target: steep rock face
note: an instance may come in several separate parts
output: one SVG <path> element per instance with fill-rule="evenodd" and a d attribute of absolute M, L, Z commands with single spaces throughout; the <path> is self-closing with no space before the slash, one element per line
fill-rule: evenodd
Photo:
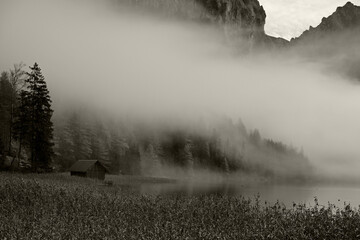
<path fill-rule="evenodd" d="M 307 30 L 299 37 L 291 40 L 291 42 L 297 42 L 307 40 L 311 40 L 320 38 L 325 37 L 334 33 L 337 34 L 342 31 L 360 27 L 360 7 L 355 5 L 351 2 L 347 2 L 343 7 L 338 7 L 336 11 L 333 14 L 326 18 L 324 17 L 321 22 L 318 26 L 314 28 L 315 27 L 310 26 L 309 30 Z"/>
<path fill-rule="evenodd" d="M 266 15 L 264 10 L 257 0 L 115 0 L 115 2 L 129 6 L 139 10 L 149 10 L 161 15 L 173 18 L 180 18 L 188 20 L 192 20 L 206 22 L 234 25 L 243 29 L 250 29 L 253 31 L 257 31 L 264 32 L 264 28 Z"/>
<path fill-rule="evenodd" d="M 195 0 L 205 8 L 208 13 L 208 17 L 213 21 L 216 21 L 223 26 L 225 35 L 227 39 L 227 41 L 236 47 L 240 47 L 243 50 L 250 50 L 254 47 L 270 47 L 287 45 L 288 41 L 284 39 L 267 36 L 264 31 L 264 28 L 266 20 L 266 14 L 264 9 L 257 0 Z"/>
<path fill-rule="evenodd" d="M 117 0 L 118 2 L 127 4 L 138 9 L 154 11 L 158 14 L 171 18 L 177 18 L 199 22 L 203 22 L 217 25 L 224 30 L 224 34 L 228 43 L 241 50 L 247 51 L 255 46 L 281 46 L 289 42 L 284 39 L 271 37 L 266 35 L 264 31 L 264 27 L 266 19 L 266 14 L 264 9 L 260 4 L 258 0 L 135 0 Z"/>
<path fill-rule="evenodd" d="M 243 35 L 250 37 L 255 34 L 264 34 L 264 29 L 266 14 L 263 8 L 257 0 L 195 0 L 199 3 L 205 8 L 211 17 L 216 19 L 220 23 L 226 25 L 226 31 L 231 35 L 231 31 L 243 30 Z"/>
<path fill-rule="evenodd" d="M 329 71 L 333 71 L 334 73 L 343 75 L 351 79 L 360 81 L 360 72 L 359 68 L 360 58 L 360 7 L 348 2 L 342 7 L 338 7 L 334 13 L 327 18 L 323 18 L 321 23 L 315 28 L 311 27 L 298 38 L 291 40 L 291 49 L 297 53 L 310 59 L 326 63 Z"/>

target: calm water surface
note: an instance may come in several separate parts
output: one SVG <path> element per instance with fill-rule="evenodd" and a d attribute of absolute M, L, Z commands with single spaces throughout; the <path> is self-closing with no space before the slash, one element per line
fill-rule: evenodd
<path fill-rule="evenodd" d="M 354 207 L 359 207 L 360 203 L 360 187 L 348 186 L 322 185 L 293 185 L 255 184 L 246 186 L 237 184 L 226 183 L 216 184 L 205 184 L 183 183 L 170 183 L 168 184 L 142 184 L 138 186 L 138 190 L 143 194 L 160 195 L 183 195 L 187 196 L 208 195 L 215 194 L 219 195 L 240 196 L 247 198 L 253 198 L 259 194 L 260 198 L 262 204 L 269 203 L 274 203 L 278 200 L 290 208 L 295 203 L 299 203 L 313 206 L 315 197 L 319 199 L 319 204 L 327 206 L 328 202 L 340 207 L 344 206 L 344 202 L 349 203 Z"/>

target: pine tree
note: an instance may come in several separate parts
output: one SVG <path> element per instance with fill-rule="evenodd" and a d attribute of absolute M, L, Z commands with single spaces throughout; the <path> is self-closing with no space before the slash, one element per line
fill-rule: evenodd
<path fill-rule="evenodd" d="M 0 78 L 0 139 L 2 140 L 3 146 L 3 150 L 6 151 L 9 149 L 9 141 L 10 137 L 9 133 L 10 125 L 10 108 L 11 104 L 10 100 L 12 91 L 11 86 L 9 79 L 9 74 L 6 72 L 2 72 Z"/>
<path fill-rule="evenodd" d="M 72 164 L 76 161 L 74 150 L 75 149 L 72 137 L 68 127 L 66 125 L 65 127 L 57 131 L 60 132 L 56 135 L 58 136 L 57 147 L 56 151 L 58 156 L 58 162 L 64 170 L 66 170 L 70 168 Z"/>
<path fill-rule="evenodd" d="M 259 146 L 261 142 L 261 138 L 262 140 L 259 130 L 256 129 L 254 130 L 251 132 L 250 131 L 249 137 L 249 141 L 253 144 L 257 146 Z"/>
<path fill-rule="evenodd" d="M 221 169 L 223 161 L 222 141 L 221 140 L 220 136 L 214 128 L 213 132 L 212 136 L 211 136 L 209 145 L 210 159 L 210 165 L 212 165 L 212 167 L 220 168 Z"/>
<path fill-rule="evenodd" d="M 14 64 L 14 69 L 9 70 L 9 81 L 11 86 L 10 103 L 10 110 L 9 108 L 10 113 L 10 117 L 9 136 L 9 144 L 8 151 L 11 155 L 12 149 L 12 141 L 14 133 L 14 125 L 16 113 L 15 108 L 16 110 L 18 102 L 17 99 L 19 94 L 24 85 L 24 83 L 26 72 L 22 69 L 25 65 L 24 63 L 20 63 L 18 64 Z"/>
<path fill-rule="evenodd" d="M 193 156 L 191 151 L 192 145 L 191 140 L 187 139 L 186 142 L 184 149 L 184 155 L 186 167 L 190 176 L 194 175 L 193 174 L 194 161 Z"/>
<path fill-rule="evenodd" d="M 90 127 L 86 124 L 84 120 L 80 118 L 79 113 L 75 112 L 71 114 L 71 115 L 67 122 L 67 123 L 63 130 L 64 135 L 67 139 L 68 145 L 71 148 L 67 150 L 62 148 L 62 151 L 68 151 L 69 154 L 71 150 L 72 157 L 63 155 L 68 159 L 70 158 L 70 165 L 72 165 L 76 160 L 87 159 L 90 157 L 92 151 L 91 146 L 92 131 Z"/>
<path fill-rule="evenodd" d="M 158 176 L 161 172 L 161 162 L 159 154 L 161 154 L 162 153 L 161 146 L 158 141 L 156 137 L 154 138 L 153 139 L 152 144 L 150 144 L 148 148 L 148 153 L 149 151 L 152 161 L 152 172 L 153 176 Z"/>
<path fill-rule="evenodd" d="M 196 163 L 201 165 L 205 165 L 209 164 L 210 154 L 210 150 L 209 141 L 206 137 L 200 136 L 193 137 L 192 153 L 193 151 L 194 163 L 196 160 Z"/>
<path fill-rule="evenodd" d="M 40 168 L 48 168 L 51 162 L 51 159 L 53 155 L 53 124 L 51 120 L 53 112 L 51 108 L 51 101 L 44 76 L 42 75 L 41 70 L 36 62 L 33 67 L 30 67 L 31 72 L 27 74 L 27 78 L 25 81 L 26 89 L 21 91 L 20 96 L 19 116 L 17 126 L 18 134 L 21 143 L 29 147 L 32 170 L 36 171 Z"/>
<path fill-rule="evenodd" d="M 111 134 L 110 146 L 109 153 L 109 158 L 111 163 L 110 168 L 111 170 L 112 168 L 112 173 L 114 173 L 119 174 L 120 168 L 121 146 L 121 140 L 117 132 L 112 131 Z"/>
<path fill-rule="evenodd" d="M 5 158 L 4 153 L 4 145 L 0 136 L 0 169 L 4 168 L 3 167 L 4 162 Z"/>
<path fill-rule="evenodd" d="M 141 173 L 144 175 L 149 175 L 154 176 L 158 174 L 160 169 L 160 163 L 159 158 L 156 153 L 156 151 L 153 145 L 154 143 L 151 138 L 151 140 L 146 147 L 142 148 L 140 148 L 141 158 Z"/>
<path fill-rule="evenodd" d="M 227 174 L 229 174 L 230 170 L 228 160 L 229 159 L 225 156 L 222 157 L 223 161 L 223 165 L 222 168 L 223 166 L 223 171 Z"/>
<path fill-rule="evenodd" d="M 90 140 L 90 158 L 93 159 L 99 160 L 104 166 L 109 167 L 111 166 L 110 155 L 110 146 L 108 129 L 106 128 L 105 127 L 103 123 L 99 121 L 93 127 L 93 129 Z"/>
<path fill-rule="evenodd" d="M 28 147 L 30 143 L 29 140 L 30 122 L 30 118 L 31 114 L 30 112 L 31 108 L 29 106 L 31 105 L 29 96 L 30 96 L 26 91 L 22 91 L 20 94 L 19 99 L 19 106 L 16 112 L 16 119 L 14 126 L 14 137 L 19 143 L 18 153 L 17 154 L 17 155 L 19 159 L 22 151 L 23 144 L 24 145 Z"/>

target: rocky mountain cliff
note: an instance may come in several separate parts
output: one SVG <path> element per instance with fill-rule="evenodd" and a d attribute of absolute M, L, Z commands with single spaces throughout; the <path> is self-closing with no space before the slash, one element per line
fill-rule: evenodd
<path fill-rule="evenodd" d="M 249 39 L 257 38 L 264 35 L 264 29 L 266 14 L 263 8 L 257 0 L 210 0 L 195 0 L 199 3 L 206 9 L 209 14 L 208 16 L 212 21 L 216 21 L 224 27 L 224 31 L 227 39 L 235 43 L 237 40 L 244 39 Z"/>
<path fill-rule="evenodd" d="M 289 42 L 285 39 L 272 37 L 265 34 L 264 28 L 266 21 L 266 14 L 264 9 L 257 0 L 194 0 L 203 6 L 213 18 L 214 18 L 224 27 L 224 31 L 228 41 L 236 45 L 244 45 L 248 48 L 255 46 L 259 47 L 264 46 L 282 46 Z"/>
<path fill-rule="evenodd" d="M 266 13 L 264 9 L 257 0 L 195 0 L 196 2 L 201 3 L 211 16 L 224 26 L 226 36 L 233 41 L 240 41 L 245 39 L 249 40 L 252 46 L 263 47 L 267 48 L 272 47 L 281 47 L 289 45 L 289 41 L 281 38 L 276 38 L 265 34 L 264 29 L 266 21 Z M 328 17 L 324 17 L 319 25 L 315 28 L 311 26 L 299 37 L 290 41 L 293 43 L 307 39 L 312 40 L 328 36 L 332 34 L 338 35 L 339 32 L 352 30 L 355 28 L 360 30 L 360 7 L 348 1 L 343 7 L 338 7 L 334 13 Z"/>
<path fill-rule="evenodd" d="M 327 18 L 323 18 L 320 24 L 315 27 L 311 27 L 299 37 L 291 40 L 290 49 L 296 53 L 296 54 L 312 60 L 318 61 L 322 63 L 326 63 L 328 70 L 334 73 L 344 75 L 348 78 L 360 81 L 360 7 L 348 2 L 342 7 L 338 7 L 334 13 Z"/>
<path fill-rule="evenodd" d="M 292 39 L 291 42 L 297 42 L 307 40 L 312 40 L 322 38 L 335 33 L 336 34 L 343 31 L 350 30 L 356 28 L 360 28 L 360 7 L 355 5 L 351 2 L 347 2 L 343 7 L 338 7 L 333 14 L 326 18 L 324 17 L 321 22 L 318 26 L 314 28 L 315 27 L 310 26 L 309 30 L 306 30 L 302 35 L 297 38 Z"/>
<path fill-rule="evenodd" d="M 226 41 L 236 49 L 240 51 L 245 51 L 260 49 L 279 48 L 296 45 L 299 42 L 305 42 L 306 38 L 311 42 L 315 39 L 326 36 L 333 33 L 337 36 L 337 32 L 356 27 L 360 25 L 360 8 L 349 2 L 345 6 L 337 8 L 336 12 L 327 18 L 323 18 L 319 26 L 313 27 L 303 33 L 300 37 L 291 40 L 291 44 L 287 40 L 267 35 L 264 30 L 266 22 L 266 13 L 264 9 L 260 4 L 258 0 L 135 0 L 113 0 L 119 3 L 124 3 L 137 9 L 154 11 L 158 14 L 171 18 L 178 18 L 198 22 L 207 23 L 219 26 L 223 30 Z"/>
<path fill-rule="evenodd" d="M 158 14 L 172 18 L 177 18 L 199 22 L 214 24 L 218 25 L 223 31 L 226 39 L 228 43 L 242 50 L 250 50 L 255 47 L 282 46 L 289 42 L 284 39 L 272 37 L 265 34 L 264 28 L 266 21 L 266 14 L 264 9 L 260 4 L 258 0 L 174 0 L 116 0 L 120 3 L 124 3 L 137 9 L 154 11 Z"/>
<path fill-rule="evenodd" d="M 319 39 L 328 37 L 335 38 L 341 32 L 360 32 L 360 7 L 348 2 L 342 7 L 338 7 L 334 13 L 328 17 L 324 17 L 319 25 L 315 28 L 311 26 L 299 37 L 291 40 L 291 44 L 287 40 L 280 38 L 276 38 L 265 34 L 264 29 L 266 21 L 266 14 L 264 9 L 257 0 L 194 0 L 203 5 L 210 15 L 223 25 L 227 38 L 236 45 L 238 43 L 244 45 L 244 39 L 248 41 L 250 48 L 255 47 L 259 47 L 268 48 L 290 46 L 299 42 L 315 41 Z"/>

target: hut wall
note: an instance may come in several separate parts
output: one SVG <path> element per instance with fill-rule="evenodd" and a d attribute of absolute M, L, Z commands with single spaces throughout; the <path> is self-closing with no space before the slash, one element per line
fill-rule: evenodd
<path fill-rule="evenodd" d="M 106 179 L 105 178 L 105 172 L 106 172 L 104 168 L 99 164 L 97 163 L 93 165 L 87 172 L 87 177 L 92 178 L 96 178 L 102 180 Z"/>
<path fill-rule="evenodd" d="M 72 170 L 71 175 L 71 176 L 86 177 L 86 172 L 73 172 Z"/>

